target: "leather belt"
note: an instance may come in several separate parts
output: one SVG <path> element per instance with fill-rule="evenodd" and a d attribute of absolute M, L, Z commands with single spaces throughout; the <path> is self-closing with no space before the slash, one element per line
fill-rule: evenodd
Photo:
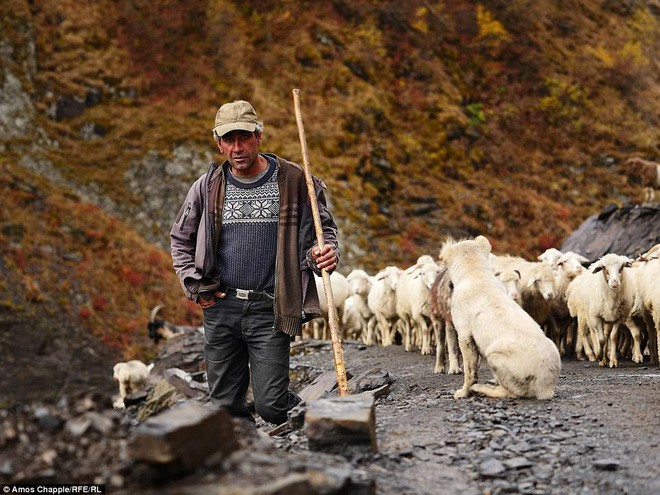
<path fill-rule="evenodd" d="M 227 288 L 226 291 L 227 295 L 233 296 L 239 299 L 248 300 L 273 300 L 274 296 L 264 291 L 259 291 L 242 289 L 234 288 Z"/>

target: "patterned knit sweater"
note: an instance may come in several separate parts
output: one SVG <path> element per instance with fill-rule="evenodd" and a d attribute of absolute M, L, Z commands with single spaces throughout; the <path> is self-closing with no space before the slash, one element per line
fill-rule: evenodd
<path fill-rule="evenodd" d="M 227 176 L 226 193 L 222 216 L 222 234 L 218 250 L 218 261 L 223 280 L 227 287 L 273 292 L 275 284 L 275 264 L 277 248 L 277 234 L 279 199 L 276 164 L 274 160 L 269 157 L 269 165 L 263 173 L 256 177 L 247 179 L 234 177 L 230 172 Z"/>

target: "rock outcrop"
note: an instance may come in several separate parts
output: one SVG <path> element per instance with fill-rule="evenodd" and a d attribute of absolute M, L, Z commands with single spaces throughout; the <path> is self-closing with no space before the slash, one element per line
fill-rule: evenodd
<path fill-rule="evenodd" d="M 608 205 L 601 213 L 591 216 L 571 234 L 561 247 L 561 251 L 574 251 L 594 261 L 606 254 L 613 253 L 634 257 L 646 251 L 655 244 L 660 243 L 660 204 L 644 204 L 619 207 L 615 205 Z"/>

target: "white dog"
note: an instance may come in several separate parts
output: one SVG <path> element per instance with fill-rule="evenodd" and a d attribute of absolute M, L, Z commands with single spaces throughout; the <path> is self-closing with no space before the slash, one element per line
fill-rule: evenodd
<path fill-rule="evenodd" d="M 510 398 L 527 397 L 547 400 L 553 398 L 561 367 L 561 359 L 558 350 L 551 340 L 547 338 L 540 327 L 507 293 L 503 285 L 492 273 L 489 266 L 490 243 L 485 237 L 479 236 L 473 240 L 445 243 L 439 258 L 447 264 L 453 287 L 451 313 L 458 336 L 464 364 L 464 386 L 455 392 L 454 398 L 465 398 L 472 392 L 495 398 Z M 477 384 L 477 371 L 480 355 L 484 357 L 499 385 Z"/>
<path fill-rule="evenodd" d="M 120 362 L 115 364 L 113 368 L 113 379 L 119 383 L 119 396 L 113 404 L 114 408 L 122 409 L 125 407 L 124 402 L 125 397 L 129 394 L 137 392 L 145 388 L 150 371 L 153 367 L 153 363 L 148 366 L 138 360 L 133 360 L 126 362 Z"/>

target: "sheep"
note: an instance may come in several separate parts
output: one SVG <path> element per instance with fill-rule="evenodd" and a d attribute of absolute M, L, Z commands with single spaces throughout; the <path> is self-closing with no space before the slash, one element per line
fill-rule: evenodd
<path fill-rule="evenodd" d="M 157 344 L 162 340 L 168 340 L 174 337 L 183 335 L 187 332 L 196 331 L 203 333 L 203 327 L 199 327 L 176 325 L 164 320 L 158 319 L 157 318 L 159 312 L 165 305 L 158 305 L 152 309 L 147 327 L 149 337 Z"/>
<path fill-rule="evenodd" d="M 367 304 L 374 316 L 369 320 L 366 342 L 367 345 L 377 342 L 384 346 L 388 346 L 393 344 L 394 330 L 398 317 L 396 309 L 397 287 L 402 270 L 395 266 L 391 265 L 384 268 L 376 274 L 370 291 L 367 298 Z"/>
<path fill-rule="evenodd" d="M 553 266 L 555 275 L 554 285 L 555 291 L 555 295 L 550 305 L 550 319 L 548 333 L 560 350 L 560 355 L 566 355 L 569 350 L 573 347 L 576 339 L 574 332 L 576 327 L 575 321 L 570 315 L 566 302 L 566 290 L 570 282 L 584 271 L 583 264 L 588 263 L 588 259 L 581 255 L 572 251 L 568 251 L 560 256 L 555 262 Z"/>
<path fill-rule="evenodd" d="M 564 254 L 559 250 L 555 248 L 547 248 L 542 254 L 537 257 L 537 261 L 538 260 L 547 264 L 552 267 L 556 266 L 558 259 Z"/>
<path fill-rule="evenodd" d="M 113 380 L 118 381 L 119 391 L 119 395 L 113 404 L 113 408 L 120 409 L 125 408 L 124 400 L 130 394 L 138 392 L 146 388 L 148 376 L 154 364 L 146 365 L 141 361 L 137 360 L 132 360 L 125 362 L 118 362 L 113 367 Z"/>
<path fill-rule="evenodd" d="M 655 199 L 655 190 L 660 188 L 660 163 L 652 162 L 635 156 L 627 159 L 624 163 L 628 172 L 634 175 L 642 180 L 642 186 L 644 189 L 644 202 L 652 203 Z"/>
<path fill-rule="evenodd" d="M 348 282 L 345 276 L 335 270 L 329 277 L 332 291 L 332 295 L 337 317 L 337 323 L 341 324 L 343 317 L 343 309 L 345 300 L 350 296 L 351 290 Z M 314 339 L 328 339 L 328 310 L 322 277 L 315 274 L 314 277 L 318 293 L 321 312 L 321 316 L 315 319 L 310 322 L 313 333 Z M 339 328 L 340 334 L 344 334 L 341 328 Z"/>
<path fill-rule="evenodd" d="M 520 305 L 542 326 L 549 322 L 550 312 L 550 302 L 554 297 L 554 273 L 551 267 L 545 262 L 531 262 L 519 257 L 511 256 L 491 256 L 492 269 L 494 273 L 502 272 L 506 270 L 518 271 L 520 278 L 518 282 Z"/>
<path fill-rule="evenodd" d="M 636 275 L 636 285 L 638 297 L 644 311 L 644 315 L 648 332 L 648 344 L 651 363 L 660 364 L 660 285 L 658 281 L 660 278 L 660 259 L 653 259 L 644 263 L 639 268 Z"/>
<path fill-rule="evenodd" d="M 493 271 L 494 275 L 501 281 L 504 286 L 507 293 L 516 303 L 521 304 L 522 302 L 518 288 L 520 284 L 521 274 L 519 270 L 515 268 L 502 268 Z"/>
<path fill-rule="evenodd" d="M 401 276 L 397 290 L 396 309 L 402 331 L 404 347 L 405 351 L 411 351 L 415 339 L 420 345 L 420 350 L 423 355 L 431 354 L 430 316 L 430 290 L 440 270 L 439 266 L 432 260 L 423 264 L 418 264 L 405 271 Z M 416 333 L 420 338 L 413 339 Z"/>
<path fill-rule="evenodd" d="M 546 337 L 538 324 L 517 304 L 509 297 L 500 281 L 495 277 L 489 264 L 490 243 L 483 235 L 471 240 L 443 244 L 440 261 L 446 263 L 454 287 L 451 304 L 451 314 L 458 335 L 459 345 L 463 359 L 464 383 L 454 394 L 455 399 L 466 397 L 473 393 L 481 394 L 494 398 L 512 398 L 525 397 L 546 400 L 553 398 L 561 369 L 561 358 L 555 345 Z M 476 383 L 480 355 L 484 357 L 497 381 L 497 385 L 482 384 Z"/>
<path fill-rule="evenodd" d="M 566 290 L 568 308 L 571 316 L 577 318 L 578 327 L 577 332 L 579 340 L 576 347 L 576 353 L 580 359 L 581 345 L 590 361 L 596 361 L 602 355 L 601 365 L 605 365 L 609 359 L 609 367 L 618 367 L 616 353 L 616 337 L 619 325 L 625 322 L 630 312 L 632 297 L 628 295 L 633 287 L 628 281 L 625 269 L 632 266 L 632 260 L 625 256 L 611 253 L 605 255 L 590 266 L 588 270 L 571 281 Z M 588 331 L 592 335 L 590 340 Z M 590 348 L 590 341 L 594 348 Z"/>
<path fill-rule="evenodd" d="M 343 311 L 342 326 L 345 336 L 357 340 L 359 337 L 362 341 L 366 340 L 367 329 L 368 323 L 373 314 L 369 308 L 367 302 L 367 297 L 372 285 L 372 278 L 363 269 L 354 269 L 346 278 L 349 284 L 352 294 L 345 300 Z"/>
<path fill-rule="evenodd" d="M 460 374 L 461 370 L 457 336 L 451 316 L 451 297 L 453 288 L 446 265 L 439 263 L 440 271 L 431 288 L 430 299 L 431 319 L 436 341 L 436 357 L 434 369 L 434 373 L 443 373 L 446 369 L 448 374 Z M 447 368 L 446 360 L 447 356 L 449 361 Z"/>
<path fill-rule="evenodd" d="M 625 322 L 625 326 L 629 331 L 632 338 L 632 354 L 631 358 L 633 362 L 639 363 L 643 363 L 642 344 L 642 334 L 646 332 L 648 312 L 646 310 L 643 299 L 645 294 L 645 280 L 643 280 L 643 272 L 648 263 L 644 260 L 633 261 L 631 269 L 627 271 L 629 285 L 626 295 L 629 298 L 631 307 L 627 318 Z M 623 350 L 622 354 L 628 350 L 626 345 Z M 638 322 L 641 322 L 641 329 Z M 652 328 L 651 324 L 648 328 Z"/>

